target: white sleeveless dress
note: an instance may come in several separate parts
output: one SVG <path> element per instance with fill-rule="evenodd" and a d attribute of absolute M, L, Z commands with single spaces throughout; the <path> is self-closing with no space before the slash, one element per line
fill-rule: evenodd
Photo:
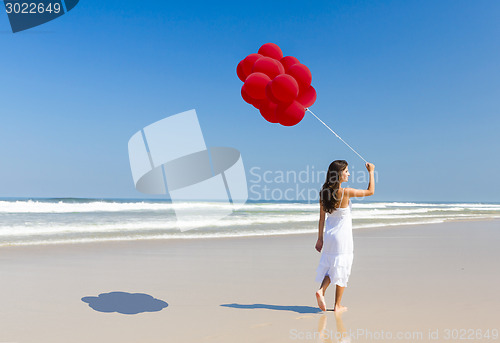
<path fill-rule="evenodd" d="M 351 200 L 346 208 L 337 208 L 331 213 L 327 213 L 323 238 L 323 246 L 320 261 L 317 270 L 316 281 L 321 283 L 326 275 L 328 275 L 332 284 L 336 284 L 342 287 L 346 287 L 351 271 L 353 259 L 353 247 L 352 218 L 351 214 L 352 206 Z M 344 194 L 342 193 L 342 199 Z"/>

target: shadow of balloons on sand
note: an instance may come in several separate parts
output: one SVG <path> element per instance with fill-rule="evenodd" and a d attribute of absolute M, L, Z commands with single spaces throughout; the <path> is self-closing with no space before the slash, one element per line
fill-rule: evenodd
<path fill-rule="evenodd" d="M 227 307 L 243 309 L 264 309 L 284 311 L 290 311 L 302 314 L 309 313 L 318 313 L 323 312 L 319 308 L 315 307 L 307 306 L 287 306 L 281 305 L 259 304 L 239 304 L 234 303 L 230 304 L 223 304 L 219 306 Z"/>
<path fill-rule="evenodd" d="M 155 298 L 150 295 L 141 293 L 131 293 L 115 291 L 117 292 L 103 293 L 97 296 L 91 296 L 83 297 L 81 300 L 89 305 L 93 309 L 97 311 L 110 313 L 115 312 L 123 314 L 136 314 L 146 312 L 157 312 L 168 306 L 166 302 Z"/>

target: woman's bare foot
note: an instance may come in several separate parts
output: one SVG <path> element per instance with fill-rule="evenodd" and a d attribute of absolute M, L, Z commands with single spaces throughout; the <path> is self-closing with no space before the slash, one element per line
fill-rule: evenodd
<path fill-rule="evenodd" d="M 344 306 L 335 304 L 334 311 L 338 313 L 344 312 L 347 311 L 348 308 Z"/>
<path fill-rule="evenodd" d="M 321 289 L 316 292 L 316 294 L 317 302 L 319 307 L 322 311 L 326 311 L 326 305 L 324 297 L 324 295 Z"/>

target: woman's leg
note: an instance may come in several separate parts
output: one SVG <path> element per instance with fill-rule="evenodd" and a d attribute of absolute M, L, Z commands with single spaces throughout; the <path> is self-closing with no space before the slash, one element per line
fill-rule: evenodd
<path fill-rule="evenodd" d="M 336 284 L 336 291 L 335 300 L 334 311 L 341 312 L 346 311 L 347 307 L 341 305 L 341 301 L 342 297 L 345 287 L 340 286 Z M 353 259 L 353 254 L 346 256 L 349 259 L 347 260 L 348 264 L 347 269 L 343 272 L 340 274 L 345 276 L 347 278 L 343 281 L 347 284 L 347 281 L 351 272 L 351 268 Z"/>
<path fill-rule="evenodd" d="M 334 307 L 334 311 L 341 312 L 346 311 L 347 309 L 347 307 L 340 305 L 342 297 L 345 287 L 342 287 L 338 285 L 336 285 L 335 303 Z"/>
<path fill-rule="evenodd" d="M 326 292 L 326 288 L 327 289 L 331 282 L 331 281 L 328 275 L 327 274 L 324 278 L 320 287 L 320 290 L 322 290 L 323 296 Z"/>
<path fill-rule="evenodd" d="M 326 311 L 326 305 L 324 297 L 325 292 L 331 281 L 328 275 L 326 276 L 325 276 L 320 287 L 320 289 L 316 292 L 316 296 L 319 308 L 323 311 Z"/>

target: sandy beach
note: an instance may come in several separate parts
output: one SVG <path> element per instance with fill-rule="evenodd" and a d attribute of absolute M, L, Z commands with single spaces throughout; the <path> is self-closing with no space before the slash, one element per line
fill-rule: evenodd
<path fill-rule="evenodd" d="M 2 298 L 0 342 L 286 342 L 291 341 L 318 342 L 337 342 L 341 333 L 352 336 L 345 341 L 360 342 L 387 341 L 416 342 L 447 341 L 500 342 L 498 318 L 500 278 L 497 265 L 500 255 L 500 220 L 460 221 L 437 224 L 362 229 L 354 230 L 355 257 L 349 284 L 344 293 L 343 303 L 349 310 L 340 316 L 331 311 L 321 312 L 317 307 L 314 294 L 319 285 L 313 281 L 320 254 L 314 250 L 316 235 L 308 234 L 239 238 L 139 241 L 60 245 L 5 247 L 0 250 L 0 289 Z M 331 285 L 326 295 L 328 309 L 333 307 L 334 289 Z"/>

